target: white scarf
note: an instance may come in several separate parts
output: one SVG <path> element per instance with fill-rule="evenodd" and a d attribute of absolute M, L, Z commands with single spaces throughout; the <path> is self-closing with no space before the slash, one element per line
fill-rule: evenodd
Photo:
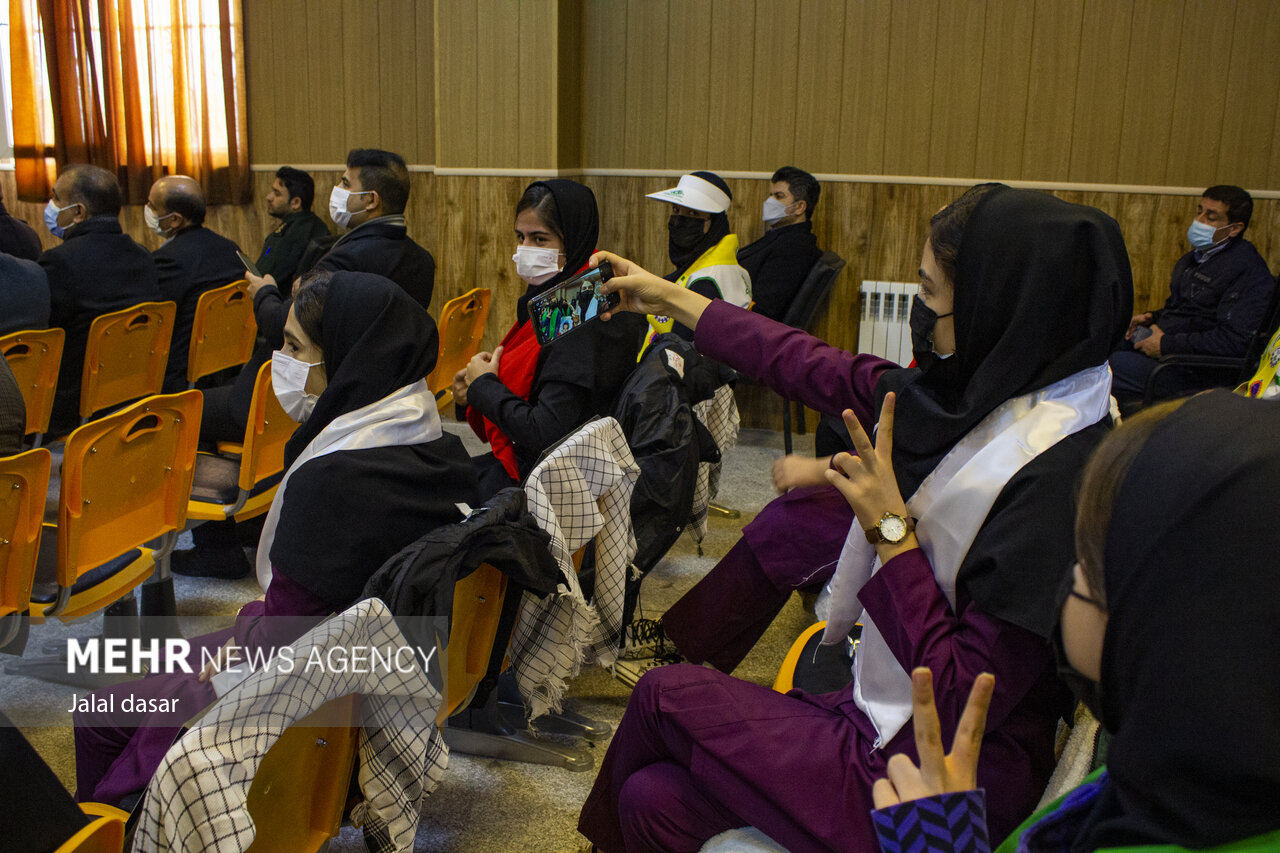
<path fill-rule="evenodd" d="M 422 379 L 399 389 L 383 399 L 335 418 L 316 435 L 290 467 L 279 484 L 263 526 L 256 557 L 256 572 L 261 588 L 266 591 L 272 579 L 270 552 L 287 485 L 292 474 L 310 460 L 337 451 L 423 444 L 441 438 L 442 430 L 434 397 L 427 388 L 426 380 Z"/>
<path fill-rule="evenodd" d="M 1100 421 L 1110 409 L 1111 370 L 1106 364 L 1086 369 L 1037 391 L 1008 401 L 994 410 L 947 453 L 906 504 L 909 514 L 919 520 L 915 532 L 941 590 L 954 610 L 956 575 L 977 533 L 1006 482 L 1026 464 L 1065 437 Z M 912 717 L 911 678 L 890 649 L 872 618 L 864 613 L 856 594 L 882 566 L 873 545 L 869 544 L 860 523 L 854 520 L 829 587 L 830 613 L 822 642 L 829 644 L 841 641 L 862 616 L 863 628 L 853 667 L 855 704 L 870 718 L 878 732 L 875 748 L 883 748 Z"/>

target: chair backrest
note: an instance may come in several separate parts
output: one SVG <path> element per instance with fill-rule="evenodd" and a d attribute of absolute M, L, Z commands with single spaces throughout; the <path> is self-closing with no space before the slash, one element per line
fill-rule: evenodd
<path fill-rule="evenodd" d="M 26 405 L 26 434 L 46 432 L 49 425 L 65 338 L 65 330 L 58 328 L 20 331 L 0 337 L 0 349 L 14 374 Z"/>
<path fill-rule="evenodd" d="M 256 837 L 247 850 L 274 853 L 314 853 L 339 832 L 359 742 L 360 698 L 357 693 L 329 701 L 311 715 L 286 729 L 263 757 L 248 793 L 247 808 L 254 821 Z"/>
<path fill-rule="evenodd" d="M 428 386 L 433 394 L 449 389 L 456 373 L 466 367 L 471 358 L 478 352 L 490 307 L 492 292 L 486 288 L 476 288 L 446 303 L 440 313 L 439 330 L 439 353 L 435 368 L 428 378 Z"/>
<path fill-rule="evenodd" d="M 240 489 L 249 490 L 258 482 L 283 470 L 285 445 L 298 425 L 282 408 L 274 392 L 272 383 L 271 362 L 267 361 L 259 368 L 246 425 L 238 484 Z"/>
<path fill-rule="evenodd" d="M 805 280 L 797 292 L 783 319 L 783 323 L 806 331 L 817 312 L 829 297 L 836 278 L 847 263 L 834 251 L 825 251 L 814 264 Z"/>
<path fill-rule="evenodd" d="M 57 582 L 64 588 L 72 587 L 82 574 L 157 537 L 183 529 L 193 477 L 203 397 L 198 390 L 176 394 L 149 397 L 122 410 L 79 427 L 68 438 L 64 450 L 58 514 Z"/>
<path fill-rule="evenodd" d="M 1244 358 L 1240 382 L 1247 382 L 1260 367 L 1260 359 L 1269 349 L 1270 341 L 1280 329 L 1280 275 L 1278 278 L 1269 305 L 1260 325 L 1254 334 Z"/>
<path fill-rule="evenodd" d="M 37 449 L 0 459 L 0 646 L 4 646 L 16 635 L 21 623 L 21 614 L 28 611 L 41 535 L 46 492 L 48 487 L 52 456 L 46 448 Z"/>
<path fill-rule="evenodd" d="M 96 411 L 161 392 L 176 313 L 176 304 L 172 301 L 143 303 L 94 318 L 87 339 L 81 384 L 79 413 L 82 418 L 90 418 Z"/>
<path fill-rule="evenodd" d="M 187 372 L 187 379 L 190 384 L 203 377 L 224 369 L 244 364 L 251 356 L 257 332 L 252 299 L 247 292 L 245 280 L 241 280 L 202 293 L 197 303 L 191 333 Z"/>
<path fill-rule="evenodd" d="M 448 718 L 466 704 L 486 674 L 495 641 L 508 581 L 507 576 L 490 564 L 483 564 L 455 584 L 449 639 L 443 653 L 442 668 L 445 675 L 444 696 L 437 717 L 437 723 L 443 725 Z"/>

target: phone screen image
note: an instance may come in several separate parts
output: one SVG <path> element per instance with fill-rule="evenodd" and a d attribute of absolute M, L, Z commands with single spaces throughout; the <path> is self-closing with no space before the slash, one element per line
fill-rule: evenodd
<path fill-rule="evenodd" d="M 529 301 L 528 308 L 537 339 L 541 345 L 545 345 L 604 313 L 619 302 L 615 294 L 606 295 L 601 292 L 601 286 L 612 275 L 606 261 L 595 269 L 586 272 L 548 290 Z"/>

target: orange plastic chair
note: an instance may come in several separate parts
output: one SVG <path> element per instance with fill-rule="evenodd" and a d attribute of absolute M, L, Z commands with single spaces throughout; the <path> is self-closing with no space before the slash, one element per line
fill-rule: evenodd
<path fill-rule="evenodd" d="M 122 853 L 126 826 L 129 813 L 109 805 L 89 802 L 80 804 L 80 808 L 91 821 L 70 838 L 57 847 L 55 853 Z"/>
<path fill-rule="evenodd" d="M 483 564 L 455 584 L 450 633 L 447 645 L 444 649 L 442 665 L 445 673 L 445 693 L 437 718 L 437 725 L 443 725 L 449 717 L 469 703 L 477 687 L 485 676 L 495 640 L 507 586 L 507 577 L 491 564 Z"/>
<path fill-rule="evenodd" d="M 313 714 L 288 728 L 263 757 L 248 794 L 247 809 L 254 822 L 255 838 L 247 850 L 259 853 L 314 853 L 339 833 L 357 752 L 360 728 L 360 698 L 357 693 L 326 702 Z"/>
<path fill-rule="evenodd" d="M 143 303 L 95 318 L 90 327 L 81 382 L 79 413 L 84 422 L 96 412 L 161 392 L 177 305 L 172 301 Z"/>
<path fill-rule="evenodd" d="M 298 425 L 283 411 L 272 389 L 271 362 L 260 366 L 256 380 L 243 443 L 238 449 L 239 460 L 223 455 L 199 453 L 187 515 L 191 521 L 218 521 L 233 517 L 238 521 L 254 518 L 268 510 L 277 486 L 254 493 L 254 489 L 262 482 L 283 471 L 285 445 Z"/>
<path fill-rule="evenodd" d="M 194 469 L 202 402 L 199 390 L 151 397 L 78 428 L 68 437 L 63 457 L 56 534 L 56 583 L 35 582 L 29 612 L 32 624 L 41 624 L 51 616 L 69 622 L 104 608 L 126 596 L 153 573 L 159 560 L 166 556 L 184 525 Z M 154 550 L 146 544 L 158 538 L 162 544 Z"/>
<path fill-rule="evenodd" d="M 0 338 L 0 350 L 15 375 L 26 406 L 26 419 L 25 433 L 40 435 L 48 430 L 65 339 L 64 329 L 53 329 L 18 331 Z"/>
<path fill-rule="evenodd" d="M 187 373 L 190 388 L 200 378 L 247 362 L 252 352 L 257 332 L 252 299 L 248 294 L 245 281 L 241 280 L 205 292 L 199 297 L 192 326 Z"/>
<path fill-rule="evenodd" d="M 46 492 L 48 487 L 52 456 L 47 449 L 40 448 L 0 459 L 0 577 L 0 647 L 6 646 L 22 633 L 26 620 L 41 537 Z"/>
<path fill-rule="evenodd" d="M 428 378 L 428 387 L 436 397 L 439 409 L 444 410 L 454 402 L 451 387 L 454 375 L 465 366 L 478 351 L 488 317 L 492 293 L 488 288 L 476 288 L 446 303 L 441 312 L 439 326 L 439 353 L 435 368 Z"/>

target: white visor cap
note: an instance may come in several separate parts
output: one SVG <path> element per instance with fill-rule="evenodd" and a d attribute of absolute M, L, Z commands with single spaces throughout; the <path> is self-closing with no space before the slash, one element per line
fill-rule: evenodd
<path fill-rule="evenodd" d="M 713 214 L 726 212 L 730 205 L 730 197 L 722 190 L 707 180 L 691 174 L 687 174 L 681 177 L 676 187 L 647 195 L 646 197 L 690 209 Z"/>

